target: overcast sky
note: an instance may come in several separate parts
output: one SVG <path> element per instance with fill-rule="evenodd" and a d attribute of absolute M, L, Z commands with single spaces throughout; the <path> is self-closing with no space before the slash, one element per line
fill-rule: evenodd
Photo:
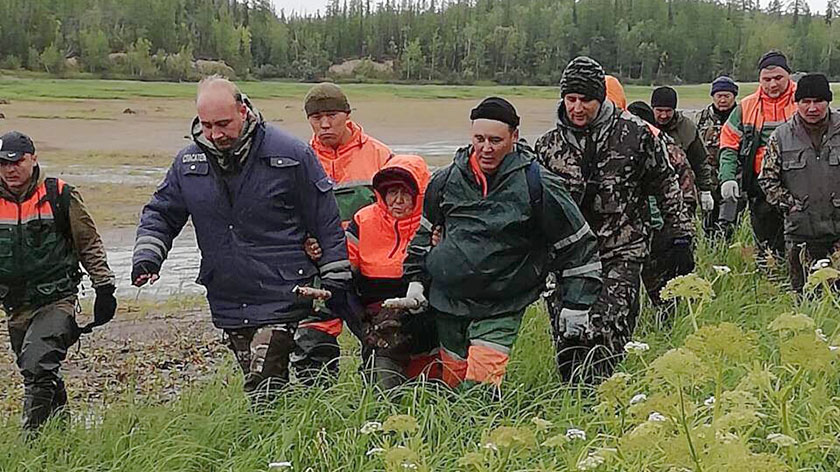
<path fill-rule="evenodd" d="M 293 11 L 309 13 L 313 13 L 317 10 L 323 10 L 328 0 L 272 0 L 278 12 L 284 8 L 288 14 Z M 813 12 L 822 12 L 824 11 L 827 0 L 807 0 Z M 761 0 L 761 5 L 766 5 L 771 0 Z M 375 4 L 382 0 L 374 0 L 371 4 Z"/>

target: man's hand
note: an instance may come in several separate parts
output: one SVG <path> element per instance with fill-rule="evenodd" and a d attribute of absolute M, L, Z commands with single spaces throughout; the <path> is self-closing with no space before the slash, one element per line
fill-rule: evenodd
<path fill-rule="evenodd" d="M 115 285 L 103 285 L 95 288 L 94 314 L 94 318 L 93 322 L 81 328 L 81 333 L 90 333 L 94 327 L 102 326 L 113 319 L 117 306 L 117 301 L 114 295 L 115 289 Z"/>
<path fill-rule="evenodd" d="M 713 211 L 715 203 L 711 191 L 700 191 L 700 197 L 701 209 L 706 212 Z"/>
<path fill-rule="evenodd" d="M 443 230 L 442 226 L 438 225 L 433 228 L 432 236 L 431 239 L 431 243 L 432 247 L 434 247 L 438 245 L 442 239 L 443 234 Z"/>
<path fill-rule="evenodd" d="M 740 190 L 737 181 L 733 180 L 729 180 L 721 184 L 721 196 L 723 200 L 736 200 L 740 198 Z"/>
<path fill-rule="evenodd" d="M 590 333 L 589 310 L 576 310 L 567 308 L 563 308 L 559 315 L 559 328 L 565 339 L 584 339 L 588 337 Z"/>
<path fill-rule="evenodd" d="M 323 256 L 323 252 L 318 242 L 315 238 L 310 237 L 305 240 L 304 244 L 304 248 L 305 252 L 310 259 L 314 262 L 316 262 Z"/>
<path fill-rule="evenodd" d="M 417 281 L 409 283 L 405 298 L 397 298 L 385 300 L 383 303 L 383 307 L 394 309 L 408 309 L 409 312 L 413 314 L 419 313 L 425 310 L 428 305 L 428 302 L 424 295 L 424 288 L 421 282 L 415 282 Z"/>
<path fill-rule="evenodd" d="M 675 276 L 687 275 L 693 271 L 695 267 L 694 257 L 691 238 L 687 237 L 674 238 L 671 253 L 674 263 Z"/>
<path fill-rule="evenodd" d="M 133 264 L 131 275 L 132 284 L 137 287 L 141 287 L 147 283 L 154 284 L 155 281 L 159 279 L 160 265 L 150 261 L 141 261 Z"/>

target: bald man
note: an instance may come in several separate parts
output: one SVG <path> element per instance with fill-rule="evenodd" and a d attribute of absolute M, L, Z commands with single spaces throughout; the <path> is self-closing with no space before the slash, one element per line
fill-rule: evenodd
<path fill-rule="evenodd" d="M 312 301 L 292 293 L 295 287 L 309 285 L 317 274 L 323 287 L 332 292 L 331 307 L 341 312 L 351 273 L 332 182 L 307 144 L 264 122 L 261 115 L 231 81 L 214 75 L 198 83 L 197 112 L 190 131 L 194 142 L 178 153 L 164 180 L 142 212 L 133 255 L 132 281 L 138 287 L 155 281 L 177 235 L 191 216 L 202 257 L 197 282 L 205 286 L 214 326 L 224 330 L 229 344 L 245 375 L 244 387 L 255 401 L 270 397 L 289 382 L 289 359 L 295 350 L 294 334 L 300 321 L 312 312 Z M 304 252 L 304 240 L 309 233 L 318 239 L 324 255 L 315 263 Z M 296 372 L 306 381 L 319 372 Z"/>

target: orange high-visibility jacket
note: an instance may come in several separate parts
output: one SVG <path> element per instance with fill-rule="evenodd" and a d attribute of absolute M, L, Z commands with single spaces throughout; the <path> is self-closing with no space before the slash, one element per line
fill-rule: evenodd
<path fill-rule="evenodd" d="M 421 224 L 424 193 L 430 179 L 430 171 L 422 157 L 407 155 L 399 155 L 393 157 L 377 175 L 374 180 L 387 173 L 400 173 L 413 180 L 419 192 L 415 199 L 414 210 L 410 217 L 402 220 L 396 220 L 387 210 L 383 195 L 376 191 L 376 203 L 366 206 L 356 213 L 347 231 L 348 254 L 352 266 L 365 280 L 383 282 L 382 278 L 403 284 L 403 262 L 406 256 L 408 246 Z M 403 296 L 404 288 L 394 286 L 397 293 L 380 295 L 371 297 L 361 293 L 363 299 L 397 296 Z M 371 284 L 360 284 L 360 291 L 365 292 L 364 287 Z M 378 283 L 382 289 L 389 284 Z"/>
<path fill-rule="evenodd" d="M 323 145 L 314 135 L 311 141 L 311 145 L 328 176 L 335 180 L 335 193 L 338 203 L 342 221 L 347 222 L 362 207 L 373 201 L 373 195 L 370 189 L 373 177 L 388 161 L 393 155 L 391 151 L 386 145 L 364 133 L 363 127 L 349 120 L 347 124 L 351 131 L 351 139 L 345 144 L 336 149 Z"/>

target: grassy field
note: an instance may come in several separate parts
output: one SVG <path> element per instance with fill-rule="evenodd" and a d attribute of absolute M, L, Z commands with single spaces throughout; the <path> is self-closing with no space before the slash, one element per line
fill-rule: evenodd
<path fill-rule="evenodd" d="M 194 98 L 196 84 L 182 83 L 68 79 L 21 78 L 0 75 L 0 99 L 13 100 L 42 100 L 167 98 L 187 99 Z M 426 99 L 478 99 L 492 95 L 552 99 L 558 96 L 558 87 L 508 86 L 459 86 L 423 85 L 356 84 L 342 85 L 354 99 L 387 99 L 391 98 Z M 311 84 L 266 81 L 262 82 L 239 82 L 243 91 L 254 99 L 282 98 L 299 99 L 305 95 Z M 708 101 L 708 84 L 676 86 L 683 105 L 700 106 Z M 626 86 L 628 101 L 648 100 L 653 87 L 639 86 Z M 755 84 L 743 84 L 744 91 L 755 90 Z"/>
<path fill-rule="evenodd" d="M 344 337 L 346 355 L 339 384 L 325 388 L 292 388 L 270 408 L 255 413 L 241 393 L 241 377 L 230 356 L 210 379 L 188 389 L 174 402 L 151 403 L 127 394 L 105 408 L 74 405 L 73 422 L 63 430 L 53 423 L 30 445 L 21 440 L 16 417 L 0 418 L 0 471 L 244 471 L 267 470 L 329 471 L 554 471 L 581 470 L 626 471 L 837 471 L 840 458 L 840 376 L 836 346 L 840 344 L 840 302 L 828 291 L 800 301 L 757 272 L 744 226 L 732 246 L 700 240 L 697 275 L 671 287 L 681 303 L 672 324 L 660 325 L 646 307 L 636 340 L 646 342 L 621 365 L 620 372 L 596 389 L 563 385 L 554 370 L 546 317 L 540 305 L 530 310 L 514 350 L 501 401 L 491 401 L 481 388 L 458 396 L 434 384 L 411 384 L 386 397 L 365 386 L 357 377 L 356 345 Z M 143 383 L 142 376 L 125 381 Z"/>

